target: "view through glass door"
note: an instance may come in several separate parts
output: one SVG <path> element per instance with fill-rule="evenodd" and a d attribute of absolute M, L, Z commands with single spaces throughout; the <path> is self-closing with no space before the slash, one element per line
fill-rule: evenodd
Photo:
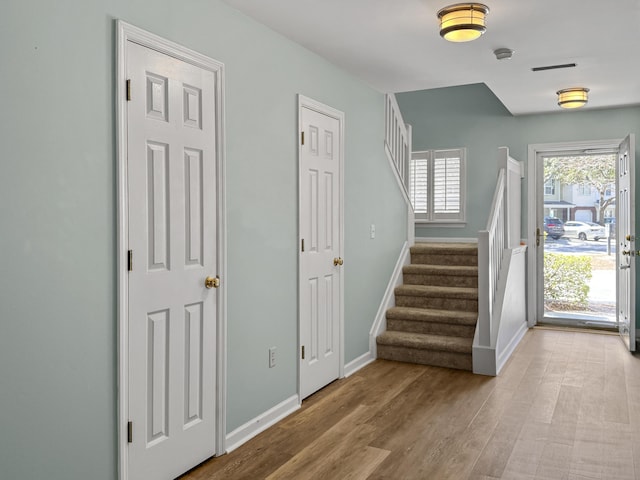
<path fill-rule="evenodd" d="M 610 149 L 575 152 L 556 152 L 538 155 L 542 170 L 539 195 L 543 200 L 539 210 L 540 240 L 543 244 L 542 279 L 542 307 L 538 310 L 544 313 L 540 322 L 587 328 L 616 329 L 616 244 L 615 233 L 616 211 L 616 169 L 617 153 Z"/>

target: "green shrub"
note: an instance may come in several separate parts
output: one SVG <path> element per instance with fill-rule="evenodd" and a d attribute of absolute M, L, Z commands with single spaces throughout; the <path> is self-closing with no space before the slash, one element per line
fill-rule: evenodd
<path fill-rule="evenodd" d="M 568 307 L 573 307 L 586 308 L 588 303 L 589 283 L 592 276 L 590 257 L 586 256 L 566 255 L 558 254 L 544 253 L 544 296 L 545 302 L 551 302 L 564 305 Z"/>

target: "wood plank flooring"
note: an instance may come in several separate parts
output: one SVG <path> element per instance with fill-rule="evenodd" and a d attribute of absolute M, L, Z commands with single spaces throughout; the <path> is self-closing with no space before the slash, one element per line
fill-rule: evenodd
<path fill-rule="evenodd" d="M 285 479 L 333 479 L 405 480 L 414 479 L 493 480 L 500 479 L 625 480 L 640 479 L 640 360 L 627 352 L 618 336 L 537 328 L 529 331 L 500 376 L 495 378 L 474 375 L 468 372 L 379 360 L 346 379 L 335 382 L 303 402 L 301 409 L 229 454 L 210 460 L 183 476 L 182 480 Z"/>

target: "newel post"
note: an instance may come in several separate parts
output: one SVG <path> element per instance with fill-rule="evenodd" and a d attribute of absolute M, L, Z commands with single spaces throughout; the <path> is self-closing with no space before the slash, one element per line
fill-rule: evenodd
<path fill-rule="evenodd" d="M 482 346 L 490 346 L 491 342 L 491 330 L 490 301 L 491 297 L 490 290 L 490 258 L 489 231 L 479 231 L 478 242 L 478 322 L 479 344 Z"/>

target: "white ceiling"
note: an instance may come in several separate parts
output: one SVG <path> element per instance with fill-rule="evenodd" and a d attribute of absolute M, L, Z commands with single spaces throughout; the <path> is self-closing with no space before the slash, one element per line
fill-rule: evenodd
<path fill-rule="evenodd" d="M 438 9 L 457 1 L 435 0 L 223 0 L 228 4 L 332 62 L 382 92 L 401 92 L 484 82 L 514 115 L 558 111 L 556 90 L 583 85 L 591 90 L 587 108 L 601 108 L 640 104 L 640 0 L 488 0 L 487 32 L 478 40 L 466 43 L 449 43 L 439 36 L 437 14 Z M 515 50 L 512 60 L 497 61 L 492 51 L 502 46 Z M 534 72 L 530 68 L 576 62 L 577 68 Z"/>

